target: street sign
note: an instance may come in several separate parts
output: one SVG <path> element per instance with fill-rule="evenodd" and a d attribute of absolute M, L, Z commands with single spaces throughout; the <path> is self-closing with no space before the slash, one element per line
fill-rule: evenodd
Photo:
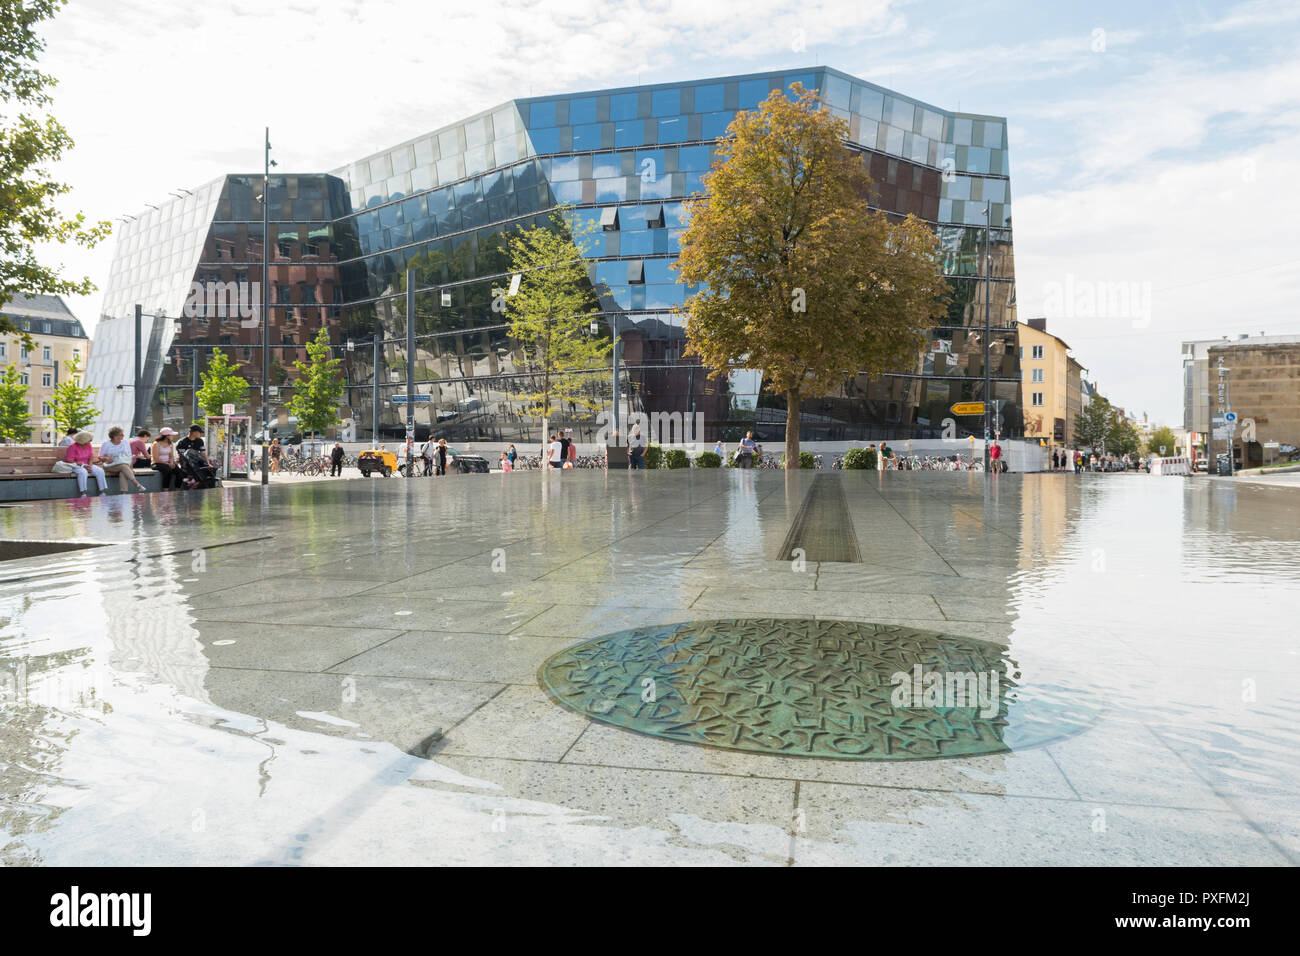
<path fill-rule="evenodd" d="M 1226 440 L 1229 436 L 1229 430 L 1225 427 L 1217 427 L 1212 430 L 1212 438 L 1215 440 Z"/>
<path fill-rule="evenodd" d="M 1225 413 L 1223 417 L 1226 422 L 1232 423 L 1237 421 L 1237 417 L 1236 413 L 1230 411 Z"/>
<path fill-rule="evenodd" d="M 1166 446 L 1162 444 L 1159 448 L 1160 453 L 1163 457 L 1166 451 Z"/>
<path fill-rule="evenodd" d="M 952 415 L 982 415 L 985 410 L 984 402 L 967 402 L 954 404 L 951 408 Z"/>
<path fill-rule="evenodd" d="M 235 404 L 223 404 L 222 409 L 222 414 L 227 417 L 235 414 Z"/>
<path fill-rule="evenodd" d="M 431 396 L 422 394 L 417 394 L 413 396 L 415 404 L 427 403 L 431 403 Z M 394 395 L 391 401 L 395 404 L 406 404 L 407 400 L 407 395 Z"/>

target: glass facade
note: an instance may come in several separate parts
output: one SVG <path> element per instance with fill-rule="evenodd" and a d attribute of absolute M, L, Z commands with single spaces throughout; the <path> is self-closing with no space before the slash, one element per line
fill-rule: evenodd
<path fill-rule="evenodd" d="M 161 321 L 151 344 L 155 374 L 144 383 L 152 399 L 147 423 L 180 425 L 195 369 L 212 347 L 224 348 L 254 385 L 252 402 L 261 401 L 261 324 L 246 307 L 260 305 L 260 283 L 269 283 L 272 413 L 287 401 L 306 340 L 324 326 L 344 359 L 348 386 L 342 416 L 368 435 L 376 381 L 379 389 L 379 435 L 391 440 L 404 435 L 405 410 L 390 399 L 405 388 L 405 269 L 415 268 L 419 285 L 451 288 L 416 294 L 416 387 L 433 399 L 417 411 L 417 427 L 451 439 L 536 441 L 541 423 L 524 415 L 525 375 L 500 313 L 492 310 L 492 290 L 509 282 L 505 233 L 545 222 L 562 203 L 590 232 L 588 274 L 610 326 L 619 330 L 624 368 L 622 403 L 635 411 L 704 414 L 706 440 L 737 437 L 748 426 L 770 441 L 784 435 L 784 399 L 763 393 L 758 375 L 740 372 L 714 383 L 685 351 L 684 317 L 674 312 L 692 292 L 672 272 L 686 204 L 712 163 L 715 146 L 736 114 L 797 81 L 817 89 L 829 108 L 849 123 L 847 148 L 865 154 L 874 184 L 872 203 L 893 215 L 916 214 L 937 229 L 950 293 L 948 310 L 913 366 L 873 381 L 850 379 L 837 394 L 805 403 L 802 421 L 804 439 L 852 440 L 936 436 L 952 402 L 983 398 L 985 311 L 991 322 L 994 396 L 1004 399 L 1004 435 L 1021 432 L 1006 120 L 941 110 L 827 68 L 517 100 L 324 174 L 271 176 L 269 261 L 263 276 L 261 176 L 227 176 L 123 228 L 92 356 L 91 381 L 121 384 L 120 357 L 134 345 L 134 304 L 181 321 Z M 574 407 L 559 417 L 583 436 L 595 435 L 594 414 Z M 608 373 L 591 375 L 591 398 L 609 407 L 612 384 Z M 986 208 L 991 214 L 991 282 L 984 282 Z M 96 367 L 101 340 L 119 360 Z M 371 344 L 376 333 L 383 339 L 377 369 Z"/>

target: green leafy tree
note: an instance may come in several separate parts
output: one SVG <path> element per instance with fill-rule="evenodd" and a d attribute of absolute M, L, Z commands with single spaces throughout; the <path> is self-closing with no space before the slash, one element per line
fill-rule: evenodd
<path fill-rule="evenodd" d="M 37 69 L 37 58 L 46 45 L 40 35 L 41 24 L 54 16 L 66 0 L 0 0 L 0 305 L 33 294 L 86 295 L 95 288 L 88 278 L 72 279 L 61 276 L 58 268 L 42 265 L 35 252 L 38 245 L 73 243 L 90 248 L 110 233 L 108 221 L 88 225 L 83 214 L 64 215 L 58 208 L 58 199 L 70 191 L 70 187 L 53 179 L 49 170 L 74 145 L 66 129 L 48 112 L 56 79 Z M 0 315 L 0 333 L 18 332 L 30 348 L 33 342 L 7 318 Z"/>
<path fill-rule="evenodd" d="M 1118 456 L 1137 454 L 1142 444 L 1140 435 L 1135 425 L 1122 415 L 1113 411 L 1107 432 L 1106 443 L 1107 451 Z"/>
<path fill-rule="evenodd" d="M 344 390 L 344 375 L 341 369 L 342 360 L 331 356 L 328 329 L 322 328 L 314 339 L 306 344 L 309 361 L 293 363 L 299 373 L 294 392 L 287 404 L 288 413 L 297 418 L 299 427 L 310 436 L 323 431 L 339 422 L 338 409 Z"/>
<path fill-rule="evenodd" d="M 100 414 L 100 410 L 93 405 L 93 400 L 98 391 L 96 387 L 84 384 L 81 378 L 80 359 L 74 359 L 66 365 L 67 379 L 56 387 L 49 402 L 56 428 L 61 431 L 74 428 L 81 429 L 90 426 Z"/>
<path fill-rule="evenodd" d="M 27 442 L 30 438 L 31 430 L 29 426 L 28 386 L 21 383 L 21 374 L 16 365 L 9 365 L 0 378 L 0 438 L 9 442 Z"/>
<path fill-rule="evenodd" d="M 943 314 L 944 284 L 934 232 L 914 216 L 896 223 L 868 206 L 871 183 L 864 159 L 844 148 L 849 126 L 824 107 L 815 94 L 794 83 L 791 98 L 777 90 L 755 111 L 738 113 L 704 182 L 705 194 L 691 205 L 689 226 L 682 238 L 678 280 L 702 287 L 685 305 L 688 344 L 716 380 L 736 367 L 761 370 L 766 388 L 785 399 L 787 468 L 798 468 L 800 404 L 803 399 L 826 395 L 858 372 L 873 378 L 889 370 L 916 367 L 932 320 Z"/>
<path fill-rule="evenodd" d="M 590 372 L 605 365 L 611 353 L 609 341 L 589 334 L 592 315 L 599 312 L 579 243 L 585 239 L 585 232 L 574 233 L 566 223 L 566 209 L 562 208 L 551 216 L 551 226 L 522 230 L 509 238 L 510 272 L 522 274 L 519 291 L 515 296 L 496 295 L 510 324 L 510 334 L 522 350 L 524 368 L 530 375 L 534 390 L 522 396 L 528 404 L 527 413 L 541 418 L 543 435 L 548 433 L 551 414 L 566 404 L 591 409 L 599 407 L 589 397 Z"/>
<path fill-rule="evenodd" d="M 202 384 L 198 391 L 197 397 L 200 408 L 207 414 L 216 415 L 221 413 L 223 405 L 230 404 L 242 407 L 247 403 L 249 395 L 249 382 L 240 375 L 238 367 L 231 364 L 225 353 L 218 349 L 213 349 L 207 368 L 200 375 Z"/>
<path fill-rule="evenodd" d="M 1148 452 L 1153 455 L 1174 455 L 1178 450 L 1178 440 L 1173 431 L 1167 426 L 1161 426 L 1155 429 L 1146 444 Z M 1166 450 L 1161 452 L 1162 445 Z"/>
<path fill-rule="evenodd" d="M 1077 445 L 1099 451 L 1101 450 L 1111 428 L 1114 415 L 1112 407 L 1106 399 L 1100 396 L 1096 396 L 1091 399 L 1086 407 L 1080 411 L 1075 421 L 1074 440 Z"/>

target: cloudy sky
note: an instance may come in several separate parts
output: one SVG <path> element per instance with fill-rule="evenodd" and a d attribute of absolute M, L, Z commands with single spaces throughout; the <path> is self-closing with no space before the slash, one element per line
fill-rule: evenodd
<path fill-rule="evenodd" d="M 56 173 L 76 187 L 69 205 L 109 221 L 224 173 L 261 170 L 261 129 L 268 125 L 281 171 L 324 171 L 519 95 L 525 96 L 826 64 L 941 107 L 1008 116 L 1020 318 L 1045 315 L 1113 402 L 1174 424 L 1181 423 L 1180 341 L 1249 332 L 1300 333 L 1300 253 L 1289 239 L 1300 206 L 1300 3 L 1290 0 L 1060 4 L 934 0 L 565 0 L 445 2 L 322 0 L 316 2 L 73 0 L 48 29 L 44 67 L 60 78 L 55 110 L 78 144 Z M 56 250 L 47 257 L 104 285 L 114 249 L 111 239 L 95 251 Z M 102 301 L 98 293 L 71 305 L 92 326 Z"/>

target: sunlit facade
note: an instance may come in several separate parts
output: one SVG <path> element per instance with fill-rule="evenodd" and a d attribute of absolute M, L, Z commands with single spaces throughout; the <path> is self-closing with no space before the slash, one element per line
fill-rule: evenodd
<path fill-rule="evenodd" d="M 229 175 L 142 215 L 121 229 L 90 371 L 91 380 L 117 397 L 102 423 L 182 424 L 193 412 L 194 364 L 222 347 L 251 382 L 253 408 L 261 399 L 261 283 L 270 288 L 271 415 L 282 420 L 305 343 L 324 325 L 345 364 L 347 388 L 340 416 L 368 436 L 377 380 L 381 439 L 404 434 L 405 410 L 390 400 L 406 390 L 404 270 L 414 267 L 420 287 L 440 287 L 416 294 L 416 390 L 432 399 L 417 410 L 417 429 L 457 440 L 537 440 L 541 421 L 527 415 L 528 369 L 493 300 L 493 289 L 509 283 L 505 234 L 542 223 L 563 203 L 590 229 L 588 274 L 606 317 L 597 335 L 618 329 L 624 367 L 620 404 L 625 410 L 703 415 L 706 440 L 737 437 L 749 426 L 770 441 L 784 437 L 785 399 L 763 393 L 759 375 L 741 372 L 714 382 L 686 351 L 682 317 L 674 312 L 692 292 L 672 272 L 688 197 L 700 191 L 717 143 L 736 114 L 797 81 L 820 92 L 827 106 L 849 123 L 848 148 L 867 156 L 878 209 L 925 219 L 939 234 L 951 295 L 948 311 L 914 365 L 873 381 L 851 378 L 837 393 L 804 403 L 801 430 L 803 439 L 852 440 L 938 436 L 952 403 L 983 398 L 985 299 L 988 290 L 994 396 L 1003 400 L 1004 435 L 1022 432 L 1006 126 L 1003 118 L 944 111 L 826 68 L 515 100 L 327 173 L 272 175 L 269 191 L 270 261 L 263 276 L 261 175 Z M 139 410 L 129 398 L 137 303 L 144 309 Z M 573 405 L 557 417 L 582 436 L 595 436 L 595 413 Z M 612 376 L 604 371 L 590 374 L 590 399 L 609 407 Z M 982 281 L 986 206 L 991 215 L 991 282 Z M 377 369 L 371 343 L 382 337 Z M 979 422 L 959 418 L 958 432 Z"/>

